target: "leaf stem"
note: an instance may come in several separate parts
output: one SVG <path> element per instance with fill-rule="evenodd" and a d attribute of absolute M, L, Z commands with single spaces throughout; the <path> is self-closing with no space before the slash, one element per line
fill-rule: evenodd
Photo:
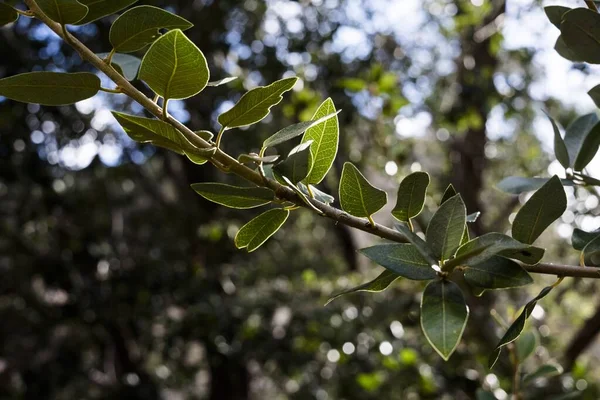
<path fill-rule="evenodd" d="M 220 149 L 220 145 L 222 137 L 225 131 L 226 126 L 222 126 L 217 136 L 216 141 L 216 145 L 217 149 Z M 261 156 L 263 155 L 263 151 L 261 149 Z"/>
<path fill-rule="evenodd" d="M 407 223 L 409 228 L 411 232 L 414 232 L 414 226 L 410 218 L 409 217 Z"/>
<path fill-rule="evenodd" d="M 169 99 L 167 99 L 165 98 L 163 102 L 162 113 L 162 118 L 164 121 L 168 121 L 169 119 L 168 107 Z"/>
<path fill-rule="evenodd" d="M 370 215 L 366 218 L 368 218 L 369 222 L 371 225 L 371 226 L 375 227 L 376 226 L 376 222 L 373 219 L 371 215 Z"/>
<path fill-rule="evenodd" d="M 115 53 L 116 53 L 116 49 L 114 47 L 103 61 L 108 65 L 110 65 L 112 63 L 112 59 Z"/>
<path fill-rule="evenodd" d="M 101 91 L 109 93 L 119 94 L 123 94 L 119 87 L 118 87 L 114 89 L 104 88 L 105 87 L 100 87 L 100 91 Z"/>
<path fill-rule="evenodd" d="M 25 11 L 19 9 L 14 7 L 12 7 L 16 12 L 22 16 L 30 18 L 33 18 L 35 15 L 30 11 L 29 10 Z"/>

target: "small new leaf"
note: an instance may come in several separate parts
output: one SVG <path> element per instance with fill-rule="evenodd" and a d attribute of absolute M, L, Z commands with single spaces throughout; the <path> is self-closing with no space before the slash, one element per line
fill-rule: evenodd
<path fill-rule="evenodd" d="M 486 289 L 503 289 L 524 286 L 534 282 L 531 277 L 520 265 L 513 261 L 499 256 L 494 256 L 481 263 L 468 266 L 465 270 L 464 275 L 465 279 L 470 285 Z"/>
<path fill-rule="evenodd" d="M 424 172 L 415 172 L 403 179 L 399 186 L 396 205 L 392 211 L 393 217 L 402 222 L 407 222 L 421 213 L 425 202 L 426 191 L 430 181 L 430 178 L 428 174 Z"/>
<path fill-rule="evenodd" d="M 339 142 L 339 123 L 335 106 L 331 98 L 327 98 L 317 109 L 312 119 L 320 122 L 307 129 L 302 139 L 302 142 L 313 141 L 311 148 L 313 163 L 310 173 L 305 180 L 306 183 L 315 185 L 320 183 L 325 177 L 331 168 L 337 154 Z M 333 118 L 322 119 L 322 118 L 333 114 Z"/>
<path fill-rule="evenodd" d="M 271 108 L 281 102 L 283 98 L 282 95 L 293 88 L 298 78 L 293 77 L 277 81 L 267 86 L 254 88 L 243 95 L 233 108 L 222 114 L 218 118 L 219 123 L 227 129 L 246 126 L 259 122 L 265 118 L 269 113 Z"/>
<path fill-rule="evenodd" d="M 403 277 L 413 280 L 429 280 L 437 278 L 437 273 L 428 262 L 412 244 L 383 244 L 361 249 L 359 252 L 378 264 Z"/>
<path fill-rule="evenodd" d="M 252 252 L 258 248 L 280 229 L 287 219 L 290 211 L 282 209 L 272 209 L 256 217 L 243 226 L 238 232 L 235 238 L 235 244 L 238 249 L 246 248 L 248 252 Z"/>
<path fill-rule="evenodd" d="M 447 260 L 453 256 L 461 243 L 466 223 L 466 209 L 464 204 L 460 195 L 455 195 L 444 202 L 430 220 L 426 233 L 426 241 L 438 260 Z"/>
<path fill-rule="evenodd" d="M 352 293 L 364 291 L 367 292 L 379 292 L 383 291 L 389 287 L 392 283 L 400 277 L 400 276 L 386 269 L 378 276 L 378 277 L 371 281 L 341 292 L 336 294 L 329 298 L 325 306 L 332 302 L 334 300 L 344 295 Z"/>
<path fill-rule="evenodd" d="M 203 90 L 208 82 L 210 75 L 206 59 L 201 51 L 178 28 L 170 31 L 154 42 L 142 60 L 140 71 L 140 79 L 144 80 L 153 91 L 165 99 L 184 99 L 194 96 Z"/>
<path fill-rule="evenodd" d="M 31 72 L 0 79 L 0 95 L 16 101 L 27 103 L 36 103 L 44 105 L 54 106 L 72 104 L 77 102 L 95 96 L 100 89 L 101 81 L 97 76 L 91 73 Z"/>
<path fill-rule="evenodd" d="M 351 162 L 346 162 L 343 167 L 342 175 L 340 180 L 339 189 L 340 204 L 343 210 L 356 217 L 365 217 L 369 218 L 377 211 L 384 207 L 387 201 L 387 196 L 386 192 L 371 185 L 356 167 Z"/>
<path fill-rule="evenodd" d="M 531 244 L 541 235 L 546 228 L 563 214 L 567 206 L 567 198 L 563 187 L 558 177 L 554 176 L 536 192 L 532 196 L 519 211 L 514 220 L 512 228 L 512 237 L 523 243 Z"/>
<path fill-rule="evenodd" d="M 191 185 L 192 189 L 206 199 L 213 202 L 227 207 L 239 209 L 249 209 L 268 204 L 274 199 L 274 192 L 268 188 L 256 187 L 240 187 L 217 183 L 197 183 Z"/>
<path fill-rule="evenodd" d="M 136 80 L 138 73 L 142 60 L 137 57 L 128 54 L 114 53 L 111 59 L 111 65 L 122 75 L 128 80 L 131 81 Z M 97 56 L 103 59 L 107 58 L 110 53 L 98 53 Z"/>
<path fill-rule="evenodd" d="M 428 341 L 440 356 L 447 361 L 455 350 L 459 343 L 468 319 L 469 311 L 462 293 L 458 285 L 450 281 L 438 280 L 429 283 L 423 293 L 421 303 L 421 327 Z"/>
<path fill-rule="evenodd" d="M 84 18 L 88 13 L 88 7 L 75 0 L 37 0 L 37 4 L 39 7 L 50 19 L 63 25 L 76 23 Z"/>
<path fill-rule="evenodd" d="M 238 162 L 246 164 L 250 163 L 261 164 L 272 164 L 278 161 L 280 157 L 279 155 L 264 156 L 260 157 L 258 154 L 253 153 L 249 154 L 241 154 L 238 158 Z"/>
<path fill-rule="evenodd" d="M 330 204 L 334 203 L 335 199 L 334 197 L 326 193 L 311 185 L 309 185 L 314 199 L 318 201 L 326 204 Z M 299 182 L 297 186 L 305 195 L 310 196 L 311 194 L 308 190 L 307 186 L 303 183 Z"/>
<path fill-rule="evenodd" d="M 139 0 L 77 0 L 81 3 L 88 7 L 89 11 L 85 17 L 77 22 L 77 25 L 82 25 L 87 24 L 116 13 L 130 6 Z"/>
<path fill-rule="evenodd" d="M 131 53 L 142 49 L 153 42 L 160 36 L 159 29 L 175 29 L 186 30 L 192 27 L 193 24 L 181 17 L 157 7 L 149 6 L 137 6 L 127 11 L 117 18 L 111 27 L 109 37 L 110 42 L 115 50 L 122 53 Z"/>

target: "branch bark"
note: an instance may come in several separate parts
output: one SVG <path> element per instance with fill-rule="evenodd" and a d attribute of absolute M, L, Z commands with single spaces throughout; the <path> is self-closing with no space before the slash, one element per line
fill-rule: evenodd
<path fill-rule="evenodd" d="M 136 88 L 122 76 L 109 64 L 105 62 L 59 24 L 55 22 L 45 15 L 34 0 L 24 0 L 34 16 L 46 25 L 55 33 L 78 52 L 82 59 L 90 63 L 106 75 L 120 88 L 121 92 L 137 102 L 153 115 L 168 122 L 179 131 L 194 145 L 201 149 L 213 148 L 212 144 L 197 136 L 193 131 L 171 116 L 164 117 L 162 108 Z M 273 190 L 279 199 L 291 202 L 303 208 L 311 209 L 296 194 L 293 190 L 275 181 L 261 176 L 258 172 L 247 167 L 226 153 L 219 149 L 210 160 L 218 169 L 223 169 L 259 186 L 267 187 Z M 308 199 L 312 205 L 326 217 L 340 223 L 397 243 L 407 243 L 407 239 L 397 231 L 378 224 L 371 224 L 367 219 L 354 217 L 343 211 L 312 199 Z M 600 269 L 589 267 L 583 267 L 546 263 L 533 266 L 522 265 L 528 271 L 534 273 L 576 277 L 600 278 Z"/>

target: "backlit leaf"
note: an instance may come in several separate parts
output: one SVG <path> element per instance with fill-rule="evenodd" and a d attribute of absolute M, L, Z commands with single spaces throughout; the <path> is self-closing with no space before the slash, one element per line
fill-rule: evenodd
<path fill-rule="evenodd" d="M 238 79 L 238 77 L 228 77 L 216 81 L 212 81 L 208 82 L 207 86 L 214 87 L 216 87 L 227 84 Z"/>
<path fill-rule="evenodd" d="M 383 244 L 370 247 L 359 250 L 359 252 L 378 264 L 403 277 L 413 280 L 428 280 L 437 278 L 437 273 L 427 261 L 423 258 L 418 250 L 411 244 L 397 244 Z"/>
<path fill-rule="evenodd" d="M 142 60 L 137 57 L 126 54 L 117 53 L 112 56 L 111 63 L 114 68 L 129 81 L 134 81 L 137 77 L 138 73 Z M 97 56 L 104 59 L 110 54 L 108 53 L 98 53 Z"/>
<path fill-rule="evenodd" d="M 270 238 L 274 234 L 278 231 L 281 226 L 285 223 L 289 215 L 289 211 L 282 209 L 273 209 L 263 213 L 250 221 L 239 230 L 235 238 L 235 244 L 238 249 L 246 248 L 248 252 L 254 251 Z"/>
<path fill-rule="evenodd" d="M 582 57 L 577 54 L 570 48 L 566 45 L 561 34 L 556 40 L 554 48 L 557 53 L 564 58 L 570 61 L 575 62 L 583 62 L 585 57 Z"/>
<path fill-rule="evenodd" d="M 429 282 L 423 293 L 421 303 L 421 327 L 428 341 L 436 351 L 444 360 L 448 360 L 457 347 L 459 343 L 468 319 L 469 311 L 462 293 L 459 287 L 454 282 L 442 280 Z"/>
<path fill-rule="evenodd" d="M 239 209 L 248 209 L 258 207 L 270 203 L 274 198 L 274 192 L 268 188 L 258 187 L 240 187 L 219 183 L 197 183 L 191 185 L 192 189 L 206 199 L 213 202 L 227 207 Z"/>
<path fill-rule="evenodd" d="M 379 292 L 383 291 L 389 287 L 392 283 L 400 277 L 400 276 L 386 269 L 378 276 L 378 277 L 371 281 L 366 283 L 333 295 L 327 302 L 325 305 L 327 305 L 336 299 L 344 295 L 352 293 L 364 291 L 367 292 Z"/>
<path fill-rule="evenodd" d="M 159 29 L 177 29 L 186 30 L 192 27 L 193 24 L 181 17 L 157 7 L 149 6 L 138 6 L 128 10 L 116 19 L 111 28 L 109 36 L 110 42 L 115 50 L 122 53 L 130 53 L 144 48 L 156 40 L 159 36 Z"/>
<path fill-rule="evenodd" d="M 73 24 L 83 19 L 88 14 L 88 7 L 75 0 L 37 0 L 36 2 L 40 9 L 50 18 L 54 21 L 63 25 L 66 24 Z"/>
<path fill-rule="evenodd" d="M 513 261 L 502 257 L 494 256 L 481 263 L 469 265 L 465 268 L 464 275 L 465 279 L 470 285 L 486 289 L 503 289 L 528 285 L 534 281 L 531 277 L 520 265 Z"/>
<path fill-rule="evenodd" d="M 130 6 L 139 0 L 77 0 L 81 3 L 87 6 L 89 11 L 85 17 L 77 22 L 77 25 L 82 25 L 93 22 L 104 17 L 114 14 Z"/>
<path fill-rule="evenodd" d="M 356 217 L 369 217 L 379 210 L 384 207 L 387 201 L 387 196 L 386 192 L 371 185 L 356 167 L 351 162 L 346 162 L 343 167 L 342 175 L 340 180 L 339 189 L 340 203 L 343 210 Z"/>
<path fill-rule="evenodd" d="M 442 260 L 446 260 L 452 257 L 460 245 L 464 232 L 466 221 L 466 209 L 464 204 L 460 195 L 456 195 L 443 203 L 432 217 L 427 228 L 426 235 L 426 241 L 432 250 L 437 259 Z"/>
<path fill-rule="evenodd" d="M 206 59 L 201 51 L 178 28 L 170 31 L 154 42 L 144 57 L 140 69 L 140 79 L 144 80 L 153 91 L 165 99 L 185 99 L 196 95 L 206 87 L 210 75 Z"/>
<path fill-rule="evenodd" d="M 392 215 L 397 219 L 401 221 L 406 222 L 420 214 L 423 208 L 425 201 L 426 191 L 430 181 L 430 178 L 428 174 L 424 172 L 415 172 L 404 178 L 400 184 L 398 191 L 397 201 L 396 205 L 392 211 Z"/>
<path fill-rule="evenodd" d="M 312 119 L 322 121 L 307 129 L 302 139 L 302 142 L 313 141 L 311 149 L 313 163 L 312 168 L 308 176 L 305 180 L 306 183 L 315 185 L 320 183 L 325 177 L 332 166 L 338 151 L 339 137 L 339 123 L 334 103 L 330 97 L 319 106 Z M 333 118 L 323 120 L 323 118 L 334 113 Z"/>
<path fill-rule="evenodd" d="M 339 111 L 318 118 L 310 121 L 306 121 L 291 125 L 282 129 L 268 138 L 263 143 L 263 148 L 276 146 L 303 134 L 308 129 L 328 120 L 335 118 Z M 306 142 L 308 140 L 303 140 L 302 143 Z"/>
<path fill-rule="evenodd" d="M 31 72 L 0 79 L 0 95 L 8 98 L 14 100 L 27 103 L 35 103 L 52 106 L 72 104 L 77 102 L 95 96 L 99 90 L 101 82 L 97 76 L 91 73 Z"/>
<path fill-rule="evenodd" d="M 441 205 L 446 201 L 455 196 L 457 193 L 453 185 L 451 184 L 450 183 L 444 192 L 440 202 L 440 206 Z"/>

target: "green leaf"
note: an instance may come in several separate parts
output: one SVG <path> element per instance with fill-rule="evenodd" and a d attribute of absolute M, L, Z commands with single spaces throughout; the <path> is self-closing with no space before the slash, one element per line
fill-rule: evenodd
<path fill-rule="evenodd" d="M 468 319 L 469 311 L 462 293 L 459 287 L 455 283 L 443 280 L 429 282 L 423 293 L 421 303 L 421 327 L 428 341 L 440 356 L 447 361 L 455 350 L 459 343 Z"/>
<path fill-rule="evenodd" d="M 261 214 L 244 225 L 238 232 L 235 238 L 235 244 L 238 249 L 246 248 L 248 252 L 252 252 L 258 248 L 280 229 L 287 219 L 290 211 L 282 209 L 272 209 Z"/>
<path fill-rule="evenodd" d="M 254 88 L 243 95 L 233 108 L 222 114 L 218 118 L 218 122 L 227 129 L 246 126 L 259 122 L 265 118 L 269 113 L 271 108 L 281 102 L 283 93 L 291 90 L 298 80 L 295 76 L 277 81 L 267 86 Z"/>
<path fill-rule="evenodd" d="M 594 158 L 598 151 L 600 147 L 600 123 L 597 123 L 585 137 L 581 145 L 579 152 L 575 161 L 573 165 L 573 169 L 577 171 L 582 171 Z"/>
<path fill-rule="evenodd" d="M 385 206 L 387 200 L 387 196 L 386 192 L 371 185 L 356 167 L 351 162 L 346 162 L 343 167 L 342 175 L 340 180 L 339 189 L 340 203 L 343 210 L 356 217 L 369 217 Z"/>
<path fill-rule="evenodd" d="M 592 240 L 586 245 L 582 251 L 584 261 L 585 265 L 592 266 L 600 266 L 600 235 Z"/>
<path fill-rule="evenodd" d="M 598 85 L 594 87 L 589 91 L 588 90 L 588 94 L 592 99 L 597 107 L 600 107 L 600 85 Z"/>
<path fill-rule="evenodd" d="M 208 82 L 207 86 L 212 87 L 216 87 L 227 84 L 238 79 L 238 77 L 227 77 L 216 81 L 212 81 Z"/>
<path fill-rule="evenodd" d="M 518 260 L 528 265 L 534 265 L 540 262 L 543 257 L 545 253 L 545 249 L 532 246 L 530 246 L 524 249 L 515 251 L 513 250 L 508 250 L 500 252 L 499 255 L 504 257 L 513 259 Z"/>
<path fill-rule="evenodd" d="M 275 171 L 274 170 L 275 179 L 284 185 L 286 185 L 292 189 L 300 198 L 304 203 L 319 215 L 323 215 L 323 212 L 317 208 L 301 190 L 292 182 L 286 176 L 282 176 Z"/>
<path fill-rule="evenodd" d="M 332 302 L 334 300 L 344 295 L 352 293 L 364 291 L 367 292 L 381 292 L 388 288 L 392 283 L 400 277 L 400 276 L 386 269 L 378 276 L 378 277 L 371 281 L 341 292 L 336 294 L 329 298 L 325 306 Z"/>
<path fill-rule="evenodd" d="M 136 80 L 138 73 L 142 60 L 137 57 L 126 54 L 116 53 L 112 56 L 111 65 L 122 75 L 128 80 L 131 81 Z M 98 53 L 97 56 L 105 60 L 110 53 Z"/>
<path fill-rule="evenodd" d="M 574 249 L 579 250 L 583 250 L 587 244 L 593 240 L 600 235 L 600 229 L 591 232 L 587 232 L 577 228 L 575 228 L 572 235 L 572 245 Z"/>
<path fill-rule="evenodd" d="M 466 209 L 464 204 L 460 195 L 455 195 L 443 203 L 432 217 L 427 228 L 426 235 L 426 241 L 432 250 L 437 259 L 442 260 L 446 260 L 452 257 L 460 245 L 466 222 Z"/>
<path fill-rule="evenodd" d="M 197 183 L 191 185 L 192 189 L 206 199 L 213 202 L 227 207 L 239 209 L 249 209 L 268 204 L 275 198 L 274 192 L 268 188 L 258 187 L 240 187 L 217 183 Z"/>
<path fill-rule="evenodd" d="M 512 226 L 512 237 L 523 243 L 531 244 L 542 234 L 545 229 L 563 214 L 567 206 L 567 198 L 563 187 L 558 177 L 554 176 L 536 192 L 532 196 L 517 213 Z"/>
<path fill-rule="evenodd" d="M 534 282 L 531 277 L 520 265 L 513 261 L 502 257 L 494 256 L 479 264 L 469 265 L 465 270 L 464 275 L 465 279 L 470 285 L 486 289 L 503 289 L 523 286 Z"/>
<path fill-rule="evenodd" d="M 137 6 L 127 11 L 117 18 L 110 29 L 109 39 L 113 47 L 117 52 L 128 53 L 134 52 L 142 49 L 153 42 L 160 36 L 159 29 L 176 29 L 187 30 L 194 25 L 183 18 L 157 7 L 149 6 Z"/>
<path fill-rule="evenodd" d="M 474 239 L 459 247 L 456 253 L 456 258 L 451 260 L 446 264 L 459 265 L 471 265 L 478 264 L 498 254 L 503 251 L 512 250 L 522 250 L 530 247 L 506 235 L 499 233 L 488 233 Z"/>
<path fill-rule="evenodd" d="M 531 373 L 524 376 L 523 381 L 524 384 L 527 384 L 539 378 L 548 378 L 560 375 L 563 373 L 563 368 L 559 364 L 553 363 L 549 363 L 539 367 L 538 369 Z M 575 399 L 580 397 L 576 396 Z"/>
<path fill-rule="evenodd" d="M 50 19 L 63 25 L 76 23 L 84 18 L 88 13 L 88 7 L 75 0 L 37 0 L 37 4 L 39 7 Z"/>
<path fill-rule="evenodd" d="M 210 142 L 214 136 L 215 135 L 211 132 L 206 130 L 201 130 L 195 132 L 197 136 L 208 142 Z"/>
<path fill-rule="evenodd" d="M 0 3 L 0 26 L 3 26 L 14 22 L 18 20 L 19 15 L 16 10 L 12 7 L 6 4 L 2 3 Z"/>
<path fill-rule="evenodd" d="M 457 193 L 453 185 L 451 184 L 449 184 L 449 185 L 444 192 L 442 198 L 440 202 L 440 206 L 441 205 L 451 198 L 455 196 Z"/>
<path fill-rule="evenodd" d="M 396 206 L 392 211 L 393 217 L 400 221 L 407 222 L 421 213 L 425 202 L 426 191 L 430 181 L 430 178 L 428 174 L 424 172 L 416 172 L 409 175 L 402 180 L 399 187 Z"/>
<path fill-rule="evenodd" d="M 183 152 L 192 163 L 199 165 L 205 164 L 208 160 L 210 158 L 216 154 L 217 148 L 215 147 L 211 147 L 213 148 L 205 149 L 183 150 Z"/>
<path fill-rule="evenodd" d="M 564 58 L 570 61 L 575 62 L 583 62 L 585 57 L 581 57 L 577 54 L 570 48 L 566 45 L 561 34 L 556 40 L 554 48 L 557 53 Z"/>
<path fill-rule="evenodd" d="M 279 155 L 264 156 L 262 157 L 255 153 L 249 154 L 241 154 L 238 158 L 238 162 L 243 163 L 268 164 L 272 164 L 278 161 L 280 157 Z"/>
<path fill-rule="evenodd" d="M 591 113 L 578 118 L 569 125 L 566 130 L 564 141 L 568 151 L 571 162 L 571 166 L 576 170 L 581 170 L 589 163 L 596 153 L 600 142 L 600 129 L 598 116 L 594 113 Z"/>
<path fill-rule="evenodd" d="M 562 6 L 548 6 L 543 8 L 546 15 L 550 22 L 560 30 L 563 15 L 567 12 L 571 10 L 571 8 Z"/>
<path fill-rule="evenodd" d="M 528 358 L 529 356 L 533 354 L 536 348 L 538 343 L 537 336 L 534 332 L 528 331 L 517 339 L 516 344 L 516 348 L 518 360 L 522 362 Z"/>
<path fill-rule="evenodd" d="M 510 194 L 519 194 L 536 190 L 540 188 L 550 180 L 550 178 L 536 178 L 514 177 L 508 177 L 504 179 L 497 185 L 498 189 Z M 562 186 L 575 186 L 572 180 L 561 179 Z"/>
<path fill-rule="evenodd" d="M 562 38 L 571 51 L 584 61 L 594 64 L 600 64 L 600 16 L 597 12 L 584 8 L 575 8 L 565 13 L 562 17 L 562 22 L 560 28 Z"/>
<path fill-rule="evenodd" d="M 0 79 L 0 95 L 10 99 L 26 103 L 35 103 L 52 106 L 72 104 L 77 102 L 95 96 L 99 90 L 101 82 L 97 76 L 91 73 L 31 72 Z"/>
<path fill-rule="evenodd" d="M 301 141 L 306 142 L 310 140 L 314 140 L 311 150 L 313 162 L 312 168 L 305 182 L 309 184 L 317 184 L 321 183 L 331 168 L 337 154 L 339 142 L 339 123 L 335 106 L 332 99 L 328 98 L 317 109 L 312 119 L 322 121 L 317 124 L 307 129 Z M 332 114 L 337 115 L 331 119 L 321 120 L 325 117 Z"/>
<path fill-rule="evenodd" d="M 292 149 L 284 161 L 274 166 L 274 171 L 287 178 L 295 185 L 307 176 L 311 165 L 312 157 L 310 150 L 311 142 L 305 142 Z"/>
<path fill-rule="evenodd" d="M 359 252 L 378 264 L 403 277 L 413 280 L 428 280 L 437 278 L 437 273 L 427 261 L 423 258 L 418 250 L 411 244 L 383 244 L 361 249 Z"/>
<path fill-rule="evenodd" d="M 428 244 L 420 237 L 413 232 L 406 226 L 402 224 L 395 224 L 394 228 L 404 236 L 407 240 L 410 243 L 417 249 L 423 258 L 427 261 L 429 265 L 439 267 L 439 260 L 435 256 L 432 250 Z"/>
<path fill-rule="evenodd" d="M 203 90 L 208 82 L 210 73 L 206 59 L 201 51 L 178 29 L 170 31 L 154 42 L 142 60 L 140 71 L 140 79 L 144 80 L 152 90 L 165 99 L 184 99 L 194 96 Z"/>
<path fill-rule="evenodd" d="M 313 195 L 314 195 L 314 199 L 322 203 L 329 204 L 327 205 L 334 203 L 335 199 L 334 197 L 326 193 L 311 185 L 309 185 Z M 305 195 L 310 196 L 310 194 L 305 183 L 299 182 L 297 186 Z"/>
<path fill-rule="evenodd" d="M 564 168 L 566 169 L 570 167 L 570 163 L 569 154 L 567 148 L 563 139 L 561 135 L 559 127 L 555 121 L 550 115 L 546 114 L 550 121 L 553 129 L 554 135 L 554 152 L 557 159 Z"/>
<path fill-rule="evenodd" d="M 338 111 L 333 113 L 332 113 L 314 120 L 297 123 L 284 128 L 268 138 L 263 142 L 263 148 L 271 147 L 276 146 L 280 144 L 290 140 L 304 133 L 308 129 L 333 118 L 340 112 Z M 303 140 L 302 143 L 307 142 L 306 140 Z"/>
<path fill-rule="evenodd" d="M 88 7 L 89 11 L 85 17 L 77 22 L 77 25 L 82 25 L 87 24 L 116 13 L 130 6 L 139 0 L 77 0 Z"/>
<path fill-rule="evenodd" d="M 518 338 L 523 330 L 527 319 L 535 307 L 538 301 L 548 295 L 553 288 L 549 286 L 543 289 L 535 298 L 526 304 L 522 312 L 508 329 L 505 334 L 501 339 L 492 353 L 489 359 L 489 369 L 493 368 L 499 357 L 502 348 Z"/>

